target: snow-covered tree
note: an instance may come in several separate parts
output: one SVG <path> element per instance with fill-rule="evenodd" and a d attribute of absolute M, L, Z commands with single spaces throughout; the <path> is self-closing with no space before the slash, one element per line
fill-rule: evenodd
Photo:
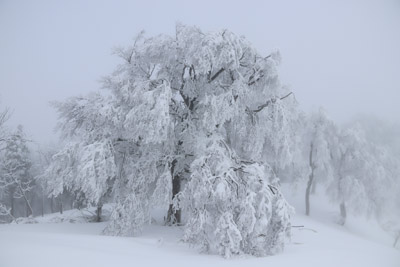
<path fill-rule="evenodd" d="M 31 189 L 33 180 L 30 173 L 31 164 L 30 153 L 29 149 L 26 143 L 26 138 L 21 125 L 17 129 L 6 141 L 3 158 L 1 165 L 0 185 L 9 197 L 10 213 L 13 217 L 15 210 L 14 203 L 15 205 L 15 199 L 22 198 L 26 205 L 26 215 L 30 216 L 33 212 L 28 194 Z"/>
<path fill-rule="evenodd" d="M 349 123 L 358 125 L 364 132 L 366 141 L 370 144 L 371 149 L 371 153 L 375 160 L 380 164 L 381 168 L 376 169 L 371 172 L 376 177 L 372 177 L 374 182 L 374 186 L 369 187 L 368 196 L 372 198 L 369 208 L 369 214 L 375 215 L 384 230 L 385 230 L 394 236 L 394 247 L 400 236 L 400 209 L 397 208 L 400 206 L 400 124 L 379 119 L 370 115 L 366 116 L 359 116 Z M 376 175 L 374 171 L 377 171 L 379 175 Z"/>
<path fill-rule="evenodd" d="M 10 117 L 10 113 L 9 109 L 5 108 L 5 109 L 0 111 L 0 152 L 3 150 L 5 145 L 6 145 L 6 141 L 7 141 L 10 135 L 7 128 L 6 127 L 6 123 Z"/>
<path fill-rule="evenodd" d="M 290 161 L 293 132 L 290 123 L 295 117 L 295 101 L 292 93 L 280 84 L 276 68 L 280 61 L 279 53 L 275 52 L 266 57 L 259 54 L 246 39 L 226 30 L 204 34 L 200 29 L 177 24 L 175 36 L 158 36 L 146 38 L 140 33 L 131 47 L 117 49 L 116 53 L 124 60 L 114 73 L 104 79 L 103 87 L 109 92 L 91 94 L 85 97 L 76 97 L 56 105 L 61 118 L 60 126 L 65 136 L 73 139 L 77 142 L 65 152 L 60 154 L 60 166 L 55 168 L 64 174 L 57 178 L 91 189 L 86 193 L 96 201 L 106 187 L 105 183 L 110 186 L 116 201 L 110 224 L 104 231 L 109 234 L 133 235 L 141 231 L 142 226 L 150 221 L 149 209 L 165 200 L 169 206 L 167 224 L 183 224 L 182 209 L 186 220 L 185 240 L 226 256 L 238 253 L 248 253 L 256 255 L 272 254 L 282 250 L 285 237 L 290 231 L 290 208 L 280 192 L 277 171 Z M 89 149 L 88 156 L 81 156 L 80 151 L 85 148 Z M 99 174 L 93 170 L 102 164 L 104 170 Z M 94 164 L 93 157 L 102 160 Z M 209 216 L 205 221 L 201 216 Z"/>
<path fill-rule="evenodd" d="M 382 206 L 383 200 L 385 184 L 387 184 L 387 173 L 382 161 L 383 152 L 377 147 L 366 140 L 363 132 L 360 127 L 352 127 L 342 130 L 339 134 L 335 146 L 332 146 L 331 154 L 334 170 L 334 178 L 331 184 L 328 188 L 328 192 L 333 200 L 340 204 L 340 224 L 344 224 L 346 219 L 348 209 L 355 213 L 376 212 Z"/>
<path fill-rule="evenodd" d="M 101 220 L 101 209 L 105 198 L 110 194 L 111 186 L 111 182 L 115 177 L 116 169 L 111 145 L 107 142 L 102 142 L 98 141 L 91 144 L 83 145 L 79 143 L 70 143 L 54 155 L 50 164 L 42 175 L 38 179 L 46 182 L 46 188 L 50 197 L 56 197 L 62 194 L 65 190 L 76 193 L 86 200 L 89 204 L 93 204 L 97 206 L 97 220 Z"/>
<path fill-rule="evenodd" d="M 330 148 L 334 145 L 335 132 L 338 131 L 333 122 L 328 119 L 323 111 L 319 110 L 318 112 L 311 114 L 308 119 L 308 123 L 305 129 L 303 138 L 305 147 L 303 148 L 305 152 L 304 159 L 307 159 L 308 169 L 308 176 L 305 197 L 306 216 L 310 214 L 310 196 L 312 187 L 315 186 L 316 182 L 329 181 L 333 173 Z"/>
<path fill-rule="evenodd" d="M 6 127 L 6 123 L 9 118 L 10 118 L 10 114 L 9 109 L 6 108 L 0 112 L 0 155 L 1 159 L 0 164 L 0 182 L 0 195 L 0 199 L 4 199 L 8 192 L 7 191 L 9 183 L 5 182 L 5 175 L 4 171 L 7 171 L 2 168 L 2 167 L 4 163 L 4 150 L 7 143 L 11 135 Z M 5 216 L 8 220 L 10 216 L 13 221 L 16 218 L 12 215 L 11 210 L 11 208 L 8 208 L 5 204 L 1 203 L 0 204 L 0 217 Z"/>
<path fill-rule="evenodd" d="M 400 124 L 381 120 L 370 116 L 360 116 L 350 123 L 358 125 L 363 131 L 366 140 L 369 144 L 370 150 L 372 155 L 375 159 L 384 169 L 385 179 L 380 181 L 378 188 L 381 193 L 380 201 L 376 201 L 376 204 L 385 200 L 385 203 L 375 210 L 377 216 L 381 219 L 395 219 L 392 217 L 397 217 L 400 225 L 400 211 L 394 207 L 400 203 Z"/>

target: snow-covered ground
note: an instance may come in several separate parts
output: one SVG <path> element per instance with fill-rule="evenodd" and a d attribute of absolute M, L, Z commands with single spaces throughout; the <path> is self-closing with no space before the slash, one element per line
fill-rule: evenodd
<path fill-rule="evenodd" d="M 332 266 L 337 267 L 352 266 L 400 267 L 400 250 L 391 247 L 393 239 L 382 231 L 372 222 L 366 222 L 360 219 L 350 218 L 347 225 L 343 227 L 334 223 L 335 214 L 333 207 L 324 202 L 322 198 L 312 199 L 312 217 L 302 216 L 302 194 L 294 195 L 290 190 L 286 190 L 286 195 L 290 202 L 297 208 L 297 212 L 292 221 L 293 225 L 302 227 L 294 227 L 292 240 L 287 246 L 284 252 L 278 255 L 262 258 L 242 256 L 226 260 L 219 256 L 213 255 L 200 254 L 197 250 L 179 241 L 181 234 L 181 229 L 174 227 L 168 227 L 157 225 L 148 226 L 140 237 L 131 238 L 102 236 L 101 232 L 106 223 L 86 223 L 86 217 L 79 211 L 66 211 L 63 216 L 55 214 L 35 219 L 40 223 L 32 224 L 18 224 L 0 225 L 0 267 L 39 267 L 54 266 L 61 267 L 94 266 L 98 267 L 107 266 L 191 266 L 231 266 Z"/>

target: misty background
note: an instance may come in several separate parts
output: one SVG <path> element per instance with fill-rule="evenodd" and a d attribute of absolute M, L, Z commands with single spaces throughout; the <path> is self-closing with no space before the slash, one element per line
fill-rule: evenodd
<path fill-rule="evenodd" d="M 101 77 L 110 73 L 120 61 L 112 52 L 112 47 L 129 45 L 137 33 L 144 29 L 148 35 L 165 34 L 174 34 L 176 21 L 198 26 L 205 31 L 212 31 L 224 28 L 245 36 L 262 54 L 266 55 L 278 48 L 283 58 L 280 68 L 281 81 L 292 89 L 304 111 L 310 111 L 322 106 L 333 119 L 340 122 L 345 122 L 359 115 L 384 119 L 396 124 L 400 123 L 400 1 L 392 0 L 380 1 L 160 1 L 14 1 L 0 0 L 0 106 L 10 108 L 13 112 L 9 125 L 13 127 L 21 123 L 30 137 L 41 144 L 58 140 L 54 131 L 57 120 L 56 113 L 48 102 L 90 92 L 102 86 L 99 82 Z"/>

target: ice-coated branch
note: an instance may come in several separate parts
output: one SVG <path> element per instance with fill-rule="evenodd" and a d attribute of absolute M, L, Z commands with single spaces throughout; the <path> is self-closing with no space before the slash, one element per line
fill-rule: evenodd
<path fill-rule="evenodd" d="M 268 107 L 268 105 L 272 103 L 272 104 L 276 102 L 277 101 L 277 98 L 272 98 L 270 99 L 264 104 L 257 107 L 257 109 L 252 110 L 248 110 L 253 113 L 257 113 L 261 111 L 266 107 Z M 293 94 L 293 92 L 291 92 L 286 95 L 282 97 L 278 98 L 279 100 L 283 100 Z"/>

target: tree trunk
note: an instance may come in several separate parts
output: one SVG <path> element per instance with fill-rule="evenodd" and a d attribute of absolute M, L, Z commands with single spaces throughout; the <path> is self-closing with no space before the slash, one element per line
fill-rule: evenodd
<path fill-rule="evenodd" d="M 59 205 L 60 211 L 59 209 L 61 215 L 62 213 L 63 215 L 63 200 L 62 195 L 60 195 L 59 200 Z"/>
<path fill-rule="evenodd" d="M 10 194 L 10 207 L 11 205 L 10 214 L 13 216 L 11 217 L 15 217 L 15 209 L 14 211 L 15 206 L 14 208 L 15 203 L 14 198 L 14 190 L 9 190 L 11 191 Z"/>
<path fill-rule="evenodd" d="M 345 202 L 342 202 L 340 205 L 340 216 L 341 216 L 339 224 L 344 225 L 346 221 L 347 214 L 346 209 Z"/>
<path fill-rule="evenodd" d="M 305 197 L 306 207 L 306 212 L 305 212 L 308 217 L 310 213 L 310 194 L 311 188 L 313 181 L 313 174 L 312 172 L 309 176 L 309 179 L 307 185 Z"/>
<path fill-rule="evenodd" d="M 305 197 L 306 211 L 306 215 L 309 216 L 310 212 L 310 194 L 311 188 L 313 184 L 314 176 L 314 167 L 312 159 L 313 155 L 313 143 L 311 143 L 309 158 L 309 163 L 311 170 L 307 184 Z"/>
<path fill-rule="evenodd" d="M 175 210 L 172 203 L 171 205 L 170 203 L 168 214 L 167 222 L 171 225 L 175 224 L 180 225 L 181 221 L 181 210 Z M 175 176 L 173 180 L 173 190 L 172 188 L 173 194 L 173 200 L 176 196 L 180 191 L 180 185 L 181 181 L 180 180 L 180 176 Z"/>
<path fill-rule="evenodd" d="M 72 195 L 71 198 L 70 204 L 70 208 L 71 210 L 74 209 L 74 205 L 75 195 Z"/>
<path fill-rule="evenodd" d="M 172 163 L 171 170 L 171 176 L 173 177 L 172 184 L 172 198 L 173 200 L 180 191 L 181 187 L 181 179 L 180 175 L 175 175 L 174 172 L 175 166 L 178 160 L 174 159 Z M 180 225 L 181 223 L 181 210 L 175 210 L 173 206 L 173 204 L 170 204 L 167 217 L 166 224 L 171 225 Z"/>
<path fill-rule="evenodd" d="M 45 195 L 43 190 L 42 194 L 42 198 L 41 209 L 42 217 L 44 217 L 44 213 L 45 199 Z"/>
<path fill-rule="evenodd" d="M 22 187 L 21 183 L 17 183 L 19 190 L 23 197 L 25 201 L 26 207 L 26 217 L 28 217 L 33 214 L 33 210 L 27 196 L 25 191 Z"/>
<path fill-rule="evenodd" d="M 400 237 L 400 231 L 399 231 L 396 238 L 395 239 L 393 246 L 395 248 L 398 241 Z"/>
<path fill-rule="evenodd" d="M 31 216 L 33 214 L 33 210 L 29 201 L 26 197 L 25 199 L 26 209 L 27 214 L 26 212 L 27 217 Z"/>
<path fill-rule="evenodd" d="M 33 213 L 31 209 L 27 203 L 25 203 L 26 209 L 26 217 L 28 217 L 32 215 Z"/>
<path fill-rule="evenodd" d="M 26 193 L 27 190 L 22 187 L 21 182 L 21 181 L 16 180 L 16 178 L 12 176 L 11 177 L 15 184 L 17 191 L 18 189 L 24 199 L 27 207 L 27 211 L 26 214 L 28 218 L 33 212 L 32 208 L 28 199 Z M 11 195 L 13 198 L 14 194 L 14 190 L 12 190 Z"/>
<path fill-rule="evenodd" d="M 102 208 L 103 205 L 102 204 L 98 204 L 96 211 L 96 222 L 101 222 Z"/>
<path fill-rule="evenodd" d="M 54 197 L 52 196 L 50 200 L 50 205 L 51 213 L 54 213 Z"/>
<path fill-rule="evenodd" d="M 314 181 L 313 181 L 311 189 L 311 195 L 315 195 L 316 191 L 317 183 Z"/>

